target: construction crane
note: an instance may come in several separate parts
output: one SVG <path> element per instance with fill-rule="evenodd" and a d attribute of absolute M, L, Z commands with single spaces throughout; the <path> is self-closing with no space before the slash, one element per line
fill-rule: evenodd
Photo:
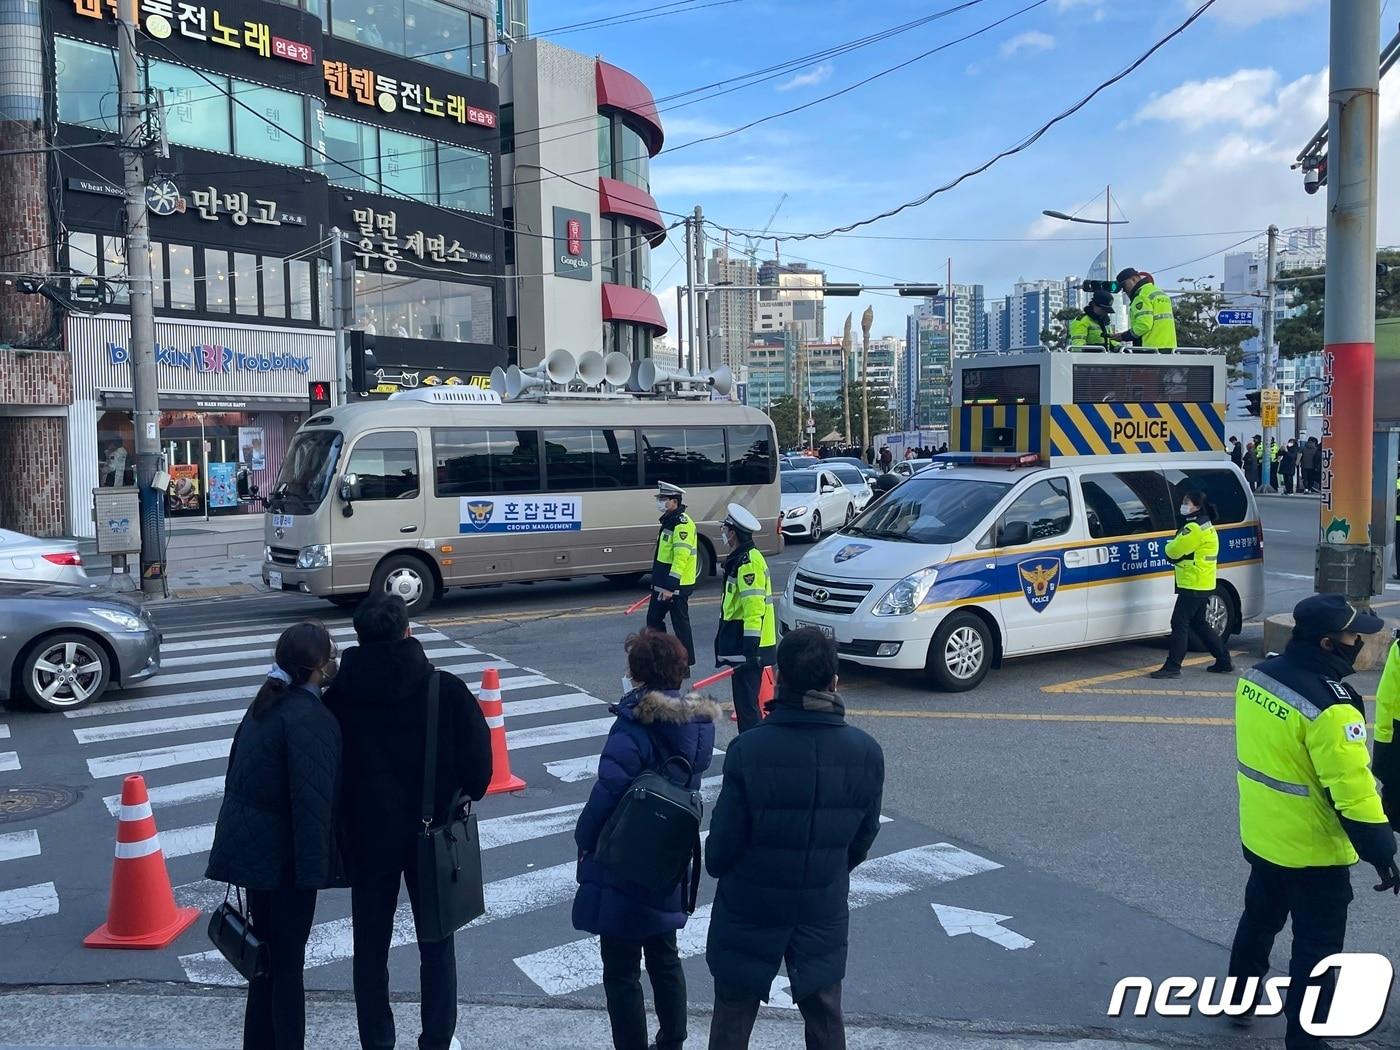
<path fill-rule="evenodd" d="M 764 227 L 756 237 L 749 237 L 747 255 L 755 263 L 757 259 L 757 251 L 755 247 L 755 242 L 760 241 L 764 238 L 776 220 L 789 194 L 785 191 L 780 197 L 774 209 Z M 777 244 L 775 240 L 775 255 L 777 250 Z"/>

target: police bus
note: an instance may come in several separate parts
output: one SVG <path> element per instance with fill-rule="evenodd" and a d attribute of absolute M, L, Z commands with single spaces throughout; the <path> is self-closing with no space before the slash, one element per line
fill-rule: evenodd
<path fill-rule="evenodd" d="M 1222 355 L 1184 349 L 1170 355 L 1033 351 L 961 356 L 954 364 L 952 433 L 946 469 L 917 473 L 803 556 L 779 602 L 781 630 L 813 625 L 837 641 L 842 659 L 869 666 L 923 670 L 932 685 L 947 692 L 973 689 L 1003 658 L 1167 635 L 1175 598 L 1173 570 L 1162 548 L 1178 528 L 1177 508 L 1184 490 L 1202 489 L 1218 510 L 1219 582 L 1206 610 L 1210 627 L 1225 640 L 1263 605 L 1263 538 L 1257 507 L 1242 473 L 1224 453 L 1226 363 Z"/>
<path fill-rule="evenodd" d="M 766 555 L 780 551 L 777 445 L 771 421 L 759 410 L 710 398 L 710 384 L 672 375 L 640 392 L 583 387 L 555 371 L 556 384 L 514 371 L 510 390 L 498 379 L 496 391 L 439 386 L 321 411 L 306 420 L 290 444 L 268 502 L 262 578 L 272 590 L 294 590 L 349 604 L 373 589 L 399 594 L 417 614 L 450 587 L 602 575 L 618 579 L 650 570 L 658 529 L 654 495 L 659 480 L 686 488 L 688 511 L 698 524 L 701 579 L 714 574 L 721 522 L 731 501 L 748 507 L 764 526 L 755 543 Z"/>

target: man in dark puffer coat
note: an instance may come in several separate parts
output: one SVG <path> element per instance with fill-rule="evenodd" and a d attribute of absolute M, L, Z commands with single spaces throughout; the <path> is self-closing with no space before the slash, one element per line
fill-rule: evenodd
<path fill-rule="evenodd" d="M 840 983 L 845 976 L 849 919 L 849 873 L 866 858 L 878 832 L 884 773 L 883 751 L 869 735 L 845 723 L 843 703 L 837 693 L 837 655 L 834 643 L 812 627 L 787 633 L 777 649 L 778 689 L 767 719 L 732 742 L 725 758 L 723 785 L 712 818 L 706 853 L 707 869 L 718 881 L 705 955 L 716 985 L 709 1050 L 746 1050 L 758 1009 L 785 961 L 793 998 L 805 1019 L 807 1050 L 845 1050 Z"/>

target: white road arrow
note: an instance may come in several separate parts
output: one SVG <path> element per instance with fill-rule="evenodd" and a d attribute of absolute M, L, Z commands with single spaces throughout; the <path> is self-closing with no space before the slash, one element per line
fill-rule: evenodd
<path fill-rule="evenodd" d="M 1013 918 L 1009 916 L 932 903 L 932 907 L 940 923 L 950 937 L 972 934 L 995 943 L 1008 950 L 1020 950 L 1031 946 L 1036 942 L 998 925 Z"/>

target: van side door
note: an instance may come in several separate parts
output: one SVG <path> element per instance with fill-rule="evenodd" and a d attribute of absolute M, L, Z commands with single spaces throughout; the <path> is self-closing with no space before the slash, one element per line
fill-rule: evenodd
<path fill-rule="evenodd" d="M 1081 519 L 1074 513 L 1069 476 L 1053 476 L 1037 479 L 1017 495 L 992 527 L 991 542 L 995 559 L 1006 655 L 1013 655 L 1076 646 L 1086 637 L 1086 605 L 1085 572 L 1069 555 L 1085 533 Z"/>
<path fill-rule="evenodd" d="M 362 434 L 352 446 L 332 497 L 335 505 L 331 523 L 333 584 L 337 588 L 369 589 L 374 569 L 384 556 L 398 550 L 419 548 L 424 534 L 426 500 L 420 466 L 419 433 L 415 430 L 389 430 Z M 342 497 L 349 494 L 348 504 Z"/>
<path fill-rule="evenodd" d="M 1089 641 L 1099 642 L 1168 632 L 1175 598 L 1174 573 L 1163 548 L 1177 529 L 1177 515 L 1161 469 L 1084 471 L 1079 475 L 1089 533 L 1096 545 L 1085 550 L 1097 563 L 1088 610 Z"/>

